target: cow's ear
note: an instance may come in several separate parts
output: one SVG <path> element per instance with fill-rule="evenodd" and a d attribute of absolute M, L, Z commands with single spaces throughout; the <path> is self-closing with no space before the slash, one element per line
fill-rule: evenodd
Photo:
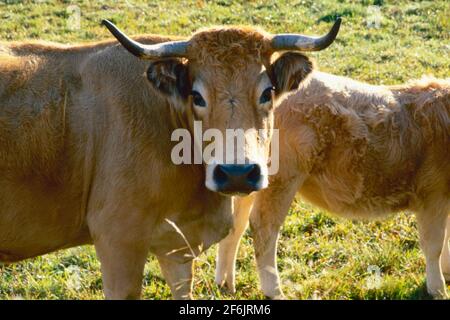
<path fill-rule="evenodd" d="M 187 64 L 183 63 L 180 59 L 168 59 L 166 60 L 160 60 L 151 63 L 147 71 L 147 78 L 154 87 L 162 93 L 169 96 L 177 96 L 186 99 L 190 92 L 190 84 Z"/>
<path fill-rule="evenodd" d="M 272 76 L 277 95 L 289 91 L 296 90 L 302 81 L 304 81 L 314 68 L 314 63 L 306 56 L 297 52 L 286 52 L 273 62 L 272 67 Z"/>

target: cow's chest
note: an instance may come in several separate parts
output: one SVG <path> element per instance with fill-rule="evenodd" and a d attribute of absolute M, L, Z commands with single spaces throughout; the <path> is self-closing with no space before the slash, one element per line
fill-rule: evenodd
<path fill-rule="evenodd" d="M 204 179 L 204 170 L 202 166 L 166 165 L 160 166 L 160 170 L 153 171 L 141 185 L 142 189 L 134 193 L 139 195 L 139 202 L 152 223 L 149 226 L 148 232 L 150 236 L 150 252 L 159 255 L 168 255 L 178 260 L 185 260 L 194 253 L 197 254 L 222 238 L 228 233 L 232 222 L 232 204 L 230 198 L 208 190 L 205 186 Z"/>
<path fill-rule="evenodd" d="M 165 211 L 153 228 L 152 233 L 150 251 L 157 255 L 168 256 L 179 261 L 184 261 L 193 258 L 213 244 L 219 241 L 227 235 L 232 225 L 232 207 L 231 198 L 222 196 L 214 193 L 207 190 L 203 190 L 203 194 L 191 199 L 190 205 L 181 211 Z"/>

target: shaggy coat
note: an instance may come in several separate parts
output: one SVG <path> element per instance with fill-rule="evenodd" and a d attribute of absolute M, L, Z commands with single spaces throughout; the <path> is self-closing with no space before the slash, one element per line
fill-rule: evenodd
<path fill-rule="evenodd" d="M 314 72 L 309 80 L 304 82 L 296 93 L 286 98 L 276 111 L 274 127 L 280 129 L 280 171 L 270 179 L 269 188 L 245 199 L 236 200 L 235 231 L 220 244 L 216 281 L 234 290 L 234 261 L 239 240 L 246 227 L 249 216 L 254 238 L 255 249 L 262 289 L 267 296 L 274 298 L 281 297 L 282 292 L 276 267 L 276 244 L 280 227 L 296 194 L 311 203 L 337 215 L 355 219 L 383 218 L 388 214 L 406 210 L 416 213 L 421 245 L 427 261 L 427 291 L 435 297 L 447 297 L 444 278 L 450 280 L 450 256 L 448 244 L 450 232 L 450 120 L 450 79 L 445 80 L 426 78 L 397 86 L 375 86 L 320 72 Z"/>

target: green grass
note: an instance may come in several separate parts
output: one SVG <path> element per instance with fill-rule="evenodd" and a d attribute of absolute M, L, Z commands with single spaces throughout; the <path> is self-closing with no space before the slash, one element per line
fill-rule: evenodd
<path fill-rule="evenodd" d="M 450 63 L 449 1 L 336 1 L 332 0 L 262 1 L 175 1 L 153 2 L 130 0 L 117 4 L 113 1 L 28 1 L 2 0 L 0 4 L 0 40 L 42 39 L 69 43 L 105 39 L 110 34 L 98 24 L 102 18 L 110 18 L 129 34 L 148 33 L 187 35 L 201 27 L 225 24 L 247 24 L 258 25 L 272 32 L 303 32 L 309 34 L 319 34 L 327 31 L 335 17 L 339 15 L 345 19 L 337 41 L 330 49 L 312 54 L 321 70 L 379 84 L 395 84 L 430 73 L 438 77 L 449 77 Z M 419 248 L 414 217 L 402 214 L 382 222 L 361 223 L 335 218 L 302 202 L 295 202 L 283 229 L 279 247 L 279 265 L 287 297 L 303 299 L 420 299 L 429 298 L 424 287 L 424 259 Z M 51 299 L 99 299 L 103 297 L 99 264 L 92 246 L 62 251 L 12 265 L 0 266 L 0 298 Z M 237 299 L 263 299 L 259 290 L 250 236 L 247 232 L 239 253 L 237 280 Z M 215 247 L 201 256 L 197 264 L 194 294 L 196 298 L 211 299 L 210 286 L 216 298 L 233 299 L 234 297 L 220 292 L 213 283 Z M 155 258 L 149 257 L 145 270 L 143 299 L 168 299 L 170 292 L 161 275 Z M 81 14 L 80 29 L 73 30 L 67 22 L 72 18 L 67 6 L 78 5 Z M 380 28 L 368 28 L 367 23 L 371 18 L 373 9 L 367 9 L 374 3 L 380 5 Z M 374 268 L 380 272 L 376 288 L 372 288 Z"/>

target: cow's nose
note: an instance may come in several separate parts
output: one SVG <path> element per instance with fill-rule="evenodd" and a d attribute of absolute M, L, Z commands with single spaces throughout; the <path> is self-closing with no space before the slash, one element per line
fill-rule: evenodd
<path fill-rule="evenodd" d="M 226 164 L 217 165 L 213 173 L 213 178 L 219 192 L 228 193 L 245 193 L 247 194 L 260 189 L 260 183 L 262 179 L 260 166 L 257 164 L 246 164 L 242 165 Z"/>

